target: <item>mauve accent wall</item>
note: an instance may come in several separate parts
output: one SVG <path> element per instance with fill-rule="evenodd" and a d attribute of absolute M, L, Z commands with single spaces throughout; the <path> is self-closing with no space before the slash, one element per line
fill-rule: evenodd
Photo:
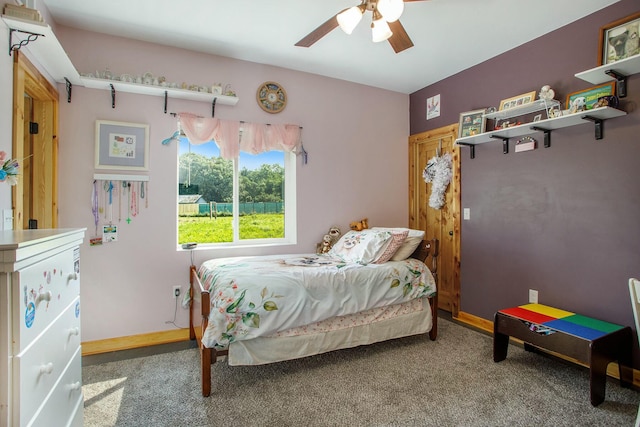
<path fill-rule="evenodd" d="M 594 125 L 587 124 L 551 132 L 551 148 L 542 147 L 542 133 L 533 134 L 540 147 L 534 151 L 514 153 L 512 140 L 509 155 L 502 154 L 502 141 L 477 146 L 475 159 L 470 159 L 468 148 L 461 148 L 462 169 L 462 208 L 470 208 L 470 220 L 462 221 L 461 238 L 461 311 L 492 321 L 497 309 L 528 303 L 528 289 L 539 290 L 539 302 L 620 324 L 634 326 L 627 279 L 640 276 L 640 142 L 640 74 L 628 78 L 628 93 L 621 106 L 629 115 L 604 122 L 604 139 L 594 140 Z M 568 94 L 594 85 L 576 78 L 574 74 L 597 66 L 598 32 L 600 27 L 638 11 L 638 0 L 624 0 L 616 4 L 474 67 L 414 93 L 410 97 L 410 127 L 413 134 L 457 122 L 460 112 L 496 105 L 503 99 L 550 85 L 555 89 L 557 99 L 564 100 Z M 433 120 L 425 121 L 426 98 L 441 93 L 442 116 Z M 636 366 L 640 365 L 636 348 Z"/>

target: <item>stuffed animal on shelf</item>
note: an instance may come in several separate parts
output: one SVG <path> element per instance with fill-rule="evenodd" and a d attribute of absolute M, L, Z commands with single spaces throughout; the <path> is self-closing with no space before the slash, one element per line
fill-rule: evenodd
<path fill-rule="evenodd" d="M 361 231 L 369 228 L 368 223 L 368 218 L 365 218 L 359 221 L 355 221 L 350 223 L 350 230 Z"/>
<path fill-rule="evenodd" d="M 334 226 L 329 229 L 328 233 L 324 235 L 321 242 L 316 244 L 316 254 L 323 254 L 328 253 L 333 246 L 339 239 L 341 235 L 341 230 L 336 226 Z"/>

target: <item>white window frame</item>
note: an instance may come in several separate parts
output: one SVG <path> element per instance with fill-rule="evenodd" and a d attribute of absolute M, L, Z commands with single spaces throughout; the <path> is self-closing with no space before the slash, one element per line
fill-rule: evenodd
<path fill-rule="evenodd" d="M 297 205 L 296 196 L 297 192 L 296 187 L 297 176 L 296 153 L 284 151 L 284 168 L 285 172 L 284 185 L 285 189 L 284 194 L 284 217 L 285 221 L 284 234 L 283 238 L 250 239 L 240 240 L 239 235 L 239 196 L 240 192 L 239 185 L 239 179 L 240 173 L 238 159 L 233 159 L 233 209 L 232 214 L 233 242 L 218 242 L 198 243 L 198 248 L 213 249 L 243 247 L 293 245 L 297 243 Z M 176 201 L 176 241 L 179 240 L 178 231 L 179 223 L 178 208 L 178 204 Z"/>

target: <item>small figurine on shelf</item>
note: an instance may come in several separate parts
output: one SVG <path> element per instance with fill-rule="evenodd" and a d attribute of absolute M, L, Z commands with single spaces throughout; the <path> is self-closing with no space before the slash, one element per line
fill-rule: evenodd
<path fill-rule="evenodd" d="M 551 89 L 549 85 L 544 85 L 541 89 L 539 93 L 539 99 L 548 101 L 554 99 L 555 93 L 553 89 Z"/>

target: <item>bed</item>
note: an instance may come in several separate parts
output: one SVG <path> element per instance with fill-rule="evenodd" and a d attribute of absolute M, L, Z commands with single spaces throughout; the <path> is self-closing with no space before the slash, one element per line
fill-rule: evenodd
<path fill-rule="evenodd" d="M 438 240 L 422 240 L 408 258 L 400 260 L 387 259 L 374 263 L 361 263 L 333 254 L 300 254 L 221 258 L 205 261 L 198 267 L 190 265 L 190 338 L 197 341 L 201 357 L 202 395 L 209 396 L 211 392 L 211 366 L 220 356 L 226 356 L 228 365 L 257 365 L 282 361 L 408 336 L 428 333 L 430 339 L 435 341 L 437 334 L 437 270 Z"/>

